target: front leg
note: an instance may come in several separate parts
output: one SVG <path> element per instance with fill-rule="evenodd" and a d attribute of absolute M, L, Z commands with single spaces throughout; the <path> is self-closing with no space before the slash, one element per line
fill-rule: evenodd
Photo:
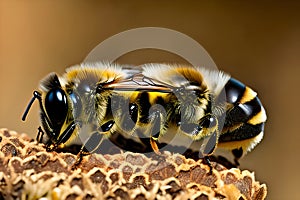
<path fill-rule="evenodd" d="M 36 138 L 37 143 L 42 143 L 44 134 L 43 128 L 42 130 L 41 126 L 38 127 L 38 132 Z"/>
<path fill-rule="evenodd" d="M 88 155 L 92 153 L 99 148 L 104 138 L 103 136 L 104 136 L 103 134 L 97 131 L 95 133 L 94 131 L 91 135 L 82 146 L 78 154 L 77 155 L 77 159 L 74 165 L 74 167 L 78 166 L 81 162 L 83 157 L 84 156 Z"/>
<path fill-rule="evenodd" d="M 209 156 L 215 151 L 218 141 L 219 134 L 218 127 L 218 122 L 217 118 L 213 115 L 212 114 L 208 114 L 200 119 L 198 124 L 189 123 L 185 123 L 181 124 L 181 130 L 182 130 L 189 134 L 194 141 L 203 141 L 201 146 L 199 149 L 199 158 L 202 158 L 205 163 L 209 166 L 210 170 L 210 175 L 212 172 L 212 168 L 211 163 L 209 159 Z"/>

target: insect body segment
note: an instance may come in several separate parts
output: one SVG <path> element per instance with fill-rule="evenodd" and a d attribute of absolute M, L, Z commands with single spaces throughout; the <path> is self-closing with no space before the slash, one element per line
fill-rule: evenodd
<path fill-rule="evenodd" d="M 260 101 L 252 90 L 223 72 L 196 67 L 167 65 L 163 64 L 148 64 L 133 68 L 119 66 L 102 63 L 96 63 L 88 65 L 84 64 L 69 68 L 63 76 L 59 77 L 53 73 L 41 81 L 40 90 L 36 91 L 23 116 L 24 120 L 34 100 L 38 99 L 40 106 L 41 123 L 46 135 L 42 134 L 41 127 L 37 137 L 38 141 L 44 142 L 49 150 L 66 147 L 76 143 L 82 145 L 80 155 L 91 153 L 98 149 L 105 137 L 118 146 L 126 150 L 141 152 L 153 151 L 159 154 L 162 144 L 179 145 L 199 151 L 202 156 L 207 156 L 212 154 L 218 146 L 232 151 L 236 161 L 255 146 L 262 139 L 264 123 L 266 119 L 266 115 Z M 134 145 L 128 145 L 128 141 L 134 141 Z"/>
<path fill-rule="evenodd" d="M 236 164 L 238 159 L 254 148 L 261 140 L 263 136 L 264 126 L 266 119 L 266 114 L 264 109 L 262 105 L 255 92 L 250 88 L 235 79 L 231 78 L 225 86 L 227 107 L 225 123 L 221 134 L 219 138 L 219 142 L 218 147 L 219 147 L 231 150 L 235 158 Z"/>

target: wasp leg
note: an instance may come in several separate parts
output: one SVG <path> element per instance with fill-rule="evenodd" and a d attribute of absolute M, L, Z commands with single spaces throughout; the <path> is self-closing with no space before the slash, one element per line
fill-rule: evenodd
<path fill-rule="evenodd" d="M 215 151 L 217 143 L 218 143 L 218 129 L 217 127 L 218 125 L 216 117 L 213 115 L 208 115 L 202 118 L 201 118 L 200 122 L 196 126 L 192 126 L 192 131 L 189 133 L 196 137 L 197 139 L 195 140 L 203 140 L 202 144 L 199 151 L 199 156 L 201 159 L 202 157 L 204 162 L 208 165 L 210 169 L 209 174 L 212 174 L 212 166 L 209 157 Z M 203 136 L 198 137 L 198 135 L 203 132 L 209 133 L 208 134 L 208 136 L 207 136 L 203 139 Z M 183 129 L 187 129 L 184 126 Z"/>
<path fill-rule="evenodd" d="M 38 128 L 38 132 L 36 137 L 36 141 L 39 143 L 42 143 L 43 138 L 44 134 L 44 132 L 41 127 L 40 125 Z"/>
<path fill-rule="evenodd" d="M 85 142 L 82 146 L 78 154 L 77 155 L 77 159 L 75 163 L 73 168 L 77 166 L 81 163 L 83 156 L 89 155 L 90 154 L 94 152 L 99 148 L 102 143 L 104 139 L 104 135 L 107 135 L 107 132 L 110 131 L 113 126 L 115 122 L 112 120 L 111 120 L 102 125 L 99 131 L 96 131 L 91 134 L 91 135 Z"/>
<path fill-rule="evenodd" d="M 209 155 L 213 154 L 214 150 L 215 151 L 217 145 L 218 139 L 218 135 L 216 130 L 215 132 L 203 140 L 205 141 L 202 143 L 206 145 L 203 145 L 200 149 L 201 153 L 205 156 L 209 156 Z"/>
<path fill-rule="evenodd" d="M 211 163 L 210 160 L 209 156 L 213 153 L 216 148 L 217 142 L 217 134 L 216 130 L 212 135 L 204 139 L 203 144 L 200 149 L 199 154 L 199 158 L 202 158 L 204 163 L 208 166 L 210 170 L 209 171 L 209 175 L 213 174 L 212 173 L 212 170 L 213 168 Z"/>
<path fill-rule="evenodd" d="M 209 170 L 210 169 L 208 174 L 211 175 L 212 175 L 212 169 L 213 169 L 212 165 L 208 156 L 205 156 L 203 159 L 204 163 L 209 166 Z"/>
<path fill-rule="evenodd" d="M 77 155 L 77 159 L 73 167 L 74 168 L 80 164 L 82 160 L 83 156 L 85 156 L 91 154 L 100 147 L 101 143 L 102 143 L 104 138 L 104 134 L 97 131 L 93 133 L 92 134 L 86 141 L 82 146 L 78 154 Z"/>
<path fill-rule="evenodd" d="M 158 138 L 159 137 L 164 126 L 165 120 L 164 113 L 162 112 L 162 108 L 159 107 L 161 106 L 154 106 L 153 108 L 152 106 L 152 111 L 150 115 L 149 114 L 150 122 L 151 126 L 149 130 L 150 136 L 150 144 L 152 149 L 155 153 L 159 155 L 161 154 L 159 150 L 159 148 L 157 144 Z"/>
<path fill-rule="evenodd" d="M 199 124 L 189 123 L 182 123 L 180 127 L 180 129 L 189 134 L 190 134 L 195 141 L 203 141 L 199 151 L 199 158 L 203 158 L 203 157 L 211 155 L 215 151 L 217 143 L 218 143 L 218 131 L 216 119 L 215 117 L 211 115 L 207 115 L 206 117 L 202 118 Z"/>
<path fill-rule="evenodd" d="M 238 167 L 240 164 L 239 165 L 239 160 L 242 156 L 243 154 L 243 150 L 241 146 L 240 148 L 234 149 L 233 148 L 232 153 L 234 156 L 234 161 L 236 166 Z"/>
<path fill-rule="evenodd" d="M 59 137 L 57 140 L 56 144 L 60 145 L 61 144 L 66 142 L 72 135 L 77 125 L 75 124 L 77 123 L 72 122 L 66 129 Z"/>
<path fill-rule="evenodd" d="M 151 137 L 150 138 L 150 144 L 154 152 L 159 155 L 161 154 L 159 150 L 158 146 L 156 142 L 157 138 Z"/>
<path fill-rule="evenodd" d="M 50 152 L 56 150 L 58 148 L 58 144 L 54 143 L 51 143 L 53 142 L 49 139 L 46 144 L 46 151 Z"/>

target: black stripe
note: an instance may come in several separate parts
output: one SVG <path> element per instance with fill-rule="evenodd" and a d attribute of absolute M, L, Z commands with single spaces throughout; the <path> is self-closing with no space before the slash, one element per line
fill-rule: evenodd
<path fill-rule="evenodd" d="M 253 138 L 261 133 L 264 129 L 264 123 L 256 124 L 258 125 L 252 125 L 247 123 L 243 124 L 243 125 L 231 132 L 223 133 L 225 134 L 220 135 L 219 140 L 220 143 L 225 142 L 240 141 L 248 139 Z"/>
<path fill-rule="evenodd" d="M 261 104 L 260 100 L 256 97 L 250 101 L 243 104 L 238 104 L 234 106 L 234 107 L 227 111 L 225 121 L 224 127 L 229 127 L 233 125 L 238 124 L 242 122 L 246 122 L 258 114 L 261 110 Z"/>
<path fill-rule="evenodd" d="M 130 118 L 136 125 L 136 123 L 138 119 L 138 105 L 135 103 L 129 103 L 129 112 Z"/>
<path fill-rule="evenodd" d="M 138 100 L 139 98 L 139 104 L 141 108 L 140 111 L 140 116 L 141 116 L 139 120 L 142 123 L 148 123 L 149 121 L 149 111 L 151 107 L 151 105 L 149 101 L 149 93 L 147 92 L 143 92 L 139 95 Z"/>
<path fill-rule="evenodd" d="M 121 118 L 121 122 L 120 126 L 122 127 L 123 131 L 127 131 L 130 132 L 136 125 L 138 114 L 138 108 L 136 104 L 130 103 L 129 104 L 129 99 L 125 99 L 121 102 L 123 103 L 119 106 L 121 106 L 122 112 L 120 118 Z"/>
<path fill-rule="evenodd" d="M 162 105 L 164 108 L 166 105 L 164 99 L 160 96 L 159 96 L 155 99 L 155 103 L 158 104 Z"/>
<path fill-rule="evenodd" d="M 244 94 L 246 87 L 244 84 L 233 78 L 230 78 L 228 82 L 227 82 L 225 86 L 226 96 L 226 101 L 229 103 L 235 104 L 239 102 L 239 101 L 242 97 Z"/>

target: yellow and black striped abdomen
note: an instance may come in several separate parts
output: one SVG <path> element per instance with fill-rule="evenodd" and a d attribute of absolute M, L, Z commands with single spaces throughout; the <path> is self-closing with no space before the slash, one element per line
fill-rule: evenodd
<path fill-rule="evenodd" d="M 266 114 L 264 109 L 256 93 L 250 88 L 235 79 L 231 78 L 225 86 L 227 109 L 224 125 L 219 138 L 219 142 L 218 147 L 219 147 L 231 150 L 237 159 L 243 156 L 255 146 L 259 143 L 263 136 L 264 126 L 266 119 Z"/>

